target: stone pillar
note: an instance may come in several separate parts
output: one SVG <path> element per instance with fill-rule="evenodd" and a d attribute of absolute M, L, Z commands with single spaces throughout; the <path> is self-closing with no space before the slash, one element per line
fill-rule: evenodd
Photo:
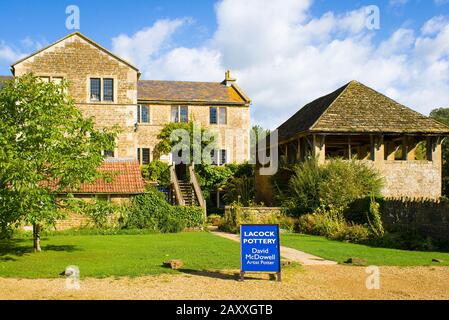
<path fill-rule="evenodd" d="M 385 158 L 385 149 L 384 140 L 383 136 L 375 136 L 373 140 L 373 155 L 374 155 L 373 159 L 375 163 L 376 166 L 383 166 Z"/>
<path fill-rule="evenodd" d="M 416 149 L 417 143 L 415 138 L 413 137 L 406 137 L 405 141 L 406 143 L 406 160 L 411 161 L 415 160 L 416 158 Z"/>
<path fill-rule="evenodd" d="M 319 164 L 324 164 L 325 162 L 325 136 L 315 135 L 313 137 L 313 149 L 314 157 L 316 157 L 318 161 Z"/>
<path fill-rule="evenodd" d="M 385 143 L 386 160 L 389 161 L 393 161 L 395 160 L 396 152 L 395 143 L 392 141 Z"/>
<path fill-rule="evenodd" d="M 434 146 L 433 145 L 433 140 L 435 140 L 431 137 L 427 137 L 426 140 L 426 157 L 428 161 L 433 161 L 433 150 Z"/>
<path fill-rule="evenodd" d="M 297 151 L 296 158 L 297 162 L 301 161 L 301 138 L 298 138 L 297 143 Z"/>

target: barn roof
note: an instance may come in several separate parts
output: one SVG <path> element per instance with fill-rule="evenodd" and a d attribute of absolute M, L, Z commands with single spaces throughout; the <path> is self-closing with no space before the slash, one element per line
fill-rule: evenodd
<path fill-rule="evenodd" d="M 449 127 L 435 120 L 425 116 L 360 83 L 356 81 L 352 81 L 333 92 L 317 99 L 305 106 L 278 128 L 280 140 L 284 140 L 301 133 L 393 133 L 402 134 L 406 133 L 441 134 L 449 134 Z"/>

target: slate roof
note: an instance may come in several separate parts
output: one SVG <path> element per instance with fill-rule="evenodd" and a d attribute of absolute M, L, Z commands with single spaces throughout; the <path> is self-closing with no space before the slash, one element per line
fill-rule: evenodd
<path fill-rule="evenodd" d="M 250 103 L 250 101 L 237 85 L 227 86 L 218 82 L 196 82 L 172 81 L 140 80 L 138 83 L 138 100 L 152 102 L 190 102 L 225 104 L 233 104 L 244 105 Z"/>
<path fill-rule="evenodd" d="M 435 120 L 421 114 L 356 81 L 352 81 L 337 90 L 306 105 L 278 128 L 280 140 L 285 140 L 301 133 L 392 133 L 401 134 L 405 133 L 442 134 L 449 135 L 449 127 Z"/>
<path fill-rule="evenodd" d="M 87 184 L 89 183 L 82 184 L 79 190 L 73 193 L 80 194 L 140 194 L 145 192 L 145 183 L 141 174 L 139 162 L 136 160 L 122 160 L 113 159 L 109 160 L 106 160 L 98 170 L 101 172 L 105 172 L 111 174 L 112 179 L 107 181 L 103 179 L 98 179 L 95 183 Z"/>

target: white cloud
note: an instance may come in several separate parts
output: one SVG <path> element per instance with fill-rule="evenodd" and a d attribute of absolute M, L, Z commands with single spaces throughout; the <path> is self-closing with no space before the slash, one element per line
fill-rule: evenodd
<path fill-rule="evenodd" d="M 3 60 L 9 63 L 12 63 L 24 57 L 26 55 L 20 51 L 15 49 L 8 45 L 3 41 L 0 41 L 0 60 Z"/>
<path fill-rule="evenodd" d="M 189 23 L 191 20 L 187 18 L 182 19 L 168 20 L 159 20 L 151 27 L 139 31 L 132 36 L 131 37 L 124 34 L 122 34 L 112 39 L 112 50 L 117 54 L 133 63 L 140 64 L 141 68 L 145 68 L 146 64 L 159 53 L 164 47 L 169 45 L 171 38 L 176 31 L 182 26 Z"/>
<path fill-rule="evenodd" d="M 267 0 L 223 0 L 216 5 L 217 29 L 212 37 L 201 46 L 196 48 L 175 47 L 163 48 L 170 41 L 177 30 L 186 23 L 181 20 L 163 20 L 131 36 L 123 35 L 113 40 L 113 47 L 116 53 L 130 57 L 141 69 L 146 79 L 221 81 L 225 70 L 230 68 L 238 79 L 239 84 L 253 100 L 252 121 L 273 129 L 291 116 L 306 103 L 343 85 L 350 80 L 356 79 L 423 113 L 427 113 L 437 106 L 449 106 L 449 22 L 444 18 L 437 17 L 429 21 L 419 30 L 400 28 L 379 45 L 373 41 L 373 32 L 365 28 L 366 17 L 364 7 L 341 15 L 329 11 L 320 17 L 313 17 L 310 11 L 311 0 L 286 0 L 281 3 Z"/>

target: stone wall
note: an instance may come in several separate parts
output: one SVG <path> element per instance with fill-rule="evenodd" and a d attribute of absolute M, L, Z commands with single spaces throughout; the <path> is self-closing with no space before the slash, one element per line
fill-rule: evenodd
<path fill-rule="evenodd" d="M 228 150 L 228 162 L 232 162 L 241 163 L 249 159 L 249 144 L 250 114 L 249 107 L 241 107 L 227 106 L 227 125 L 210 125 L 210 116 L 209 112 L 210 106 L 188 105 L 189 120 L 200 124 L 202 128 L 206 128 L 212 132 L 218 134 L 219 139 L 217 148 Z M 151 120 L 149 124 L 139 124 L 136 132 L 137 138 L 137 143 L 143 148 L 150 148 L 151 152 L 154 153 L 154 148 L 158 142 L 157 136 L 166 124 L 171 121 L 171 105 L 150 104 L 150 118 Z"/>
<path fill-rule="evenodd" d="M 55 230 L 57 231 L 61 231 L 73 229 L 77 229 L 84 228 L 92 226 L 92 220 L 88 217 L 78 214 L 73 213 L 69 214 L 67 218 L 63 220 L 58 220 L 55 225 Z"/>
<path fill-rule="evenodd" d="M 150 105 L 150 124 L 140 124 L 136 130 L 138 97 L 137 93 L 138 81 L 138 71 L 129 65 L 78 35 L 74 35 L 65 39 L 54 45 L 19 63 L 15 67 L 15 75 L 19 76 L 31 72 L 40 77 L 61 77 L 70 82 L 69 93 L 85 116 L 94 118 L 98 128 L 111 127 L 118 124 L 121 128 L 114 157 L 125 158 L 137 158 L 137 148 L 148 148 L 153 152 L 155 147 L 158 142 L 157 137 L 164 125 L 171 121 L 171 105 Z M 250 118 L 249 107 L 241 107 L 227 106 L 227 125 L 209 125 L 209 106 L 202 106 L 191 104 L 189 108 L 189 119 L 198 122 L 203 126 L 220 133 L 222 138 L 219 147 L 228 150 L 229 161 L 241 163 L 249 159 L 249 140 Z M 114 78 L 114 102 L 90 102 L 90 78 Z M 235 137 L 241 140 L 235 141 Z"/>
<path fill-rule="evenodd" d="M 115 151 L 117 157 L 136 157 L 136 145 L 134 135 L 134 126 L 137 116 L 137 91 L 138 71 L 78 35 L 74 35 L 31 57 L 21 62 L 15 66 L 15 77 L 32 72 L 37 76 L 50 78 L 61 77 L 69 82 L 69 93 L 74 99 L 76 104 L 86 117 L 94 117 L 97 128 L 110 127 L 118 124 L 122 129 L 117 142 L 119 147 Z M 90 78 L 114 78 L 114 102 L 90 102 Z"/>
<path fill-rule="evenodd" d="M 384 224 L 387 229 L 398 229 L 408 231 L 416 232 L 434 239 L 449 242 L 449 202 L 444 202 L 428 200 L 392 199 L 387 199 L 382 201 L 381 208 Z"/>
<path fill-rule="evenodd" d="M 239 207 L 240 213 L 242 217 L 249 217 L 249 216 L 253 217 L 258 221 L 262 221 L 266 216 L 273 215 L 279 215 L 283 213 L 283 209 L 279 207 Z M 234 216 L 235 214 L 235 208 L 232 206 L 226 206 L 225 209 L 225 216 Z"/>
<path fill-rule="evenodd" d="M 399 197 L 420 198 L 437 199 L 441 197 L 442 188 L 441 173 L 441 166 L 439 166 L 439 162 L 425 161 L 385 161 L 383 165 L 379 168 L 380 173 L 385 177 L 385 186 L 382 192 L 384 196 L 394 198 Z"/>

